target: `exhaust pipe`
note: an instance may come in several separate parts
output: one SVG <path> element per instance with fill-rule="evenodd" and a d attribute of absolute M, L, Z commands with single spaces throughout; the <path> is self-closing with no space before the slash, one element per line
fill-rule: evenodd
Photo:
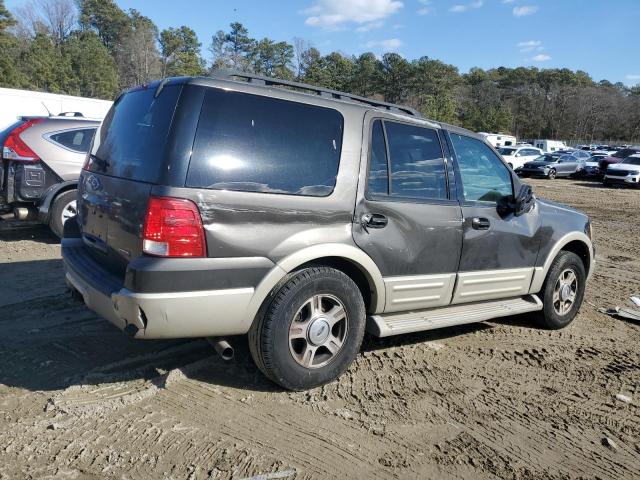
<path fill-rule="evenodd" d="M 208 337 L 207 340 L 215 349 L 220 356 L 224 361 L 229 361 L 233 359 L 235 353 L 234 349 L 226 340 L 218 338 L 212 337 Z"/>
<path fill-rule="evenodd" d="M 37 216 L 34 210 L 24 207 L 15 207 L 13 213 L 15 219 L 21 221 L 35 219 L 36 215 Z"/>

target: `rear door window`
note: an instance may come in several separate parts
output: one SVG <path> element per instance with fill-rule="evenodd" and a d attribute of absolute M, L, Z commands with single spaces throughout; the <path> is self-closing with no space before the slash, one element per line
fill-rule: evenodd
<path fill-rule="evenodd" d="M 393 122 L 385 122 L 385 126 L 388 140 L 391 169 L 391 185 L 390 192 L 391 196 L 424 199 L 447 199 L 447 190 L 444 159 L 436 130 L 410 125 Z"/>
<path fill-rule="evenodd" d="M 206 93 L 197 130 L 186 183 L 190 187 L 311 196 L 328 196 L 335 187 L 341 151 L 343 132 L 343 117 L 337 110 L 274 98 L 210 88 Z"/>
<path fill-rule="evenodd" d="M 144 182 L 155 183 L 160 175 L 165 155 L 165 148 L 174 112 L 181 89 L 181 85 L 166 85 L 156 99 L 155 88 L 141 88 L 129 92 L 120 97 L 109 111 L 97 133 L 87 167 L 90 171 Z"/>
<path fill-rule="evenodd" d="M 80 153 L 85 153 L 89 151 L 91 142 L 96 130 L 95 128 L 88 128 L 86 129 L 79 129 L 56 133 L 49 136 L 50 140 L 62 146 L 67 149 Z"/>

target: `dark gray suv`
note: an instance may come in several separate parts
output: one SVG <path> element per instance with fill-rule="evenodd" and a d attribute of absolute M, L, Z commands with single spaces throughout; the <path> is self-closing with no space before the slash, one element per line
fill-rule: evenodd
<path fill-rule="evenodd" d="M 119 97 L 99 129 L 80 179 L 77 221 L 67 221 L 62 248 L 68 284 L 82 296 L 87 306 L 137 339 L 248 336 L 252 355 L 259 368 L 273 381 L 289 389 L 303 389 L 328 383 L 344 372 L 357 355 L 365 330 L 381 337 L 534 312 L 546 328 L 562 328 L 573 320 L 583 300 L 585 284 L 595 265 L 589 218 L 576 210 L 536 198 L 485 141 L 467 130 L 425 119 L 412 109 L 314 87 L 241 74 L 222 78 L 172 78 L 133 89 Z"/>

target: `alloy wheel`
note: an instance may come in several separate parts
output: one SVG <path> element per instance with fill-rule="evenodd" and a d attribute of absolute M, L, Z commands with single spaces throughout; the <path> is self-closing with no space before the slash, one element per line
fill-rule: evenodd
<path fill-rule="evenodd" d="M 289 343 L 290 353 L 298 364 L 306 368 L 314 369 L 322 367 L 330 363 L 342 349 L 346 339 L 348 326 L 346 309 L 343 303 L 335 296 L 326 294 L 317 294 L 306 300 L 293 317 L 289 330 Z"/>
<path fill-rule="evenodd" d="M 575 303 L 578 291 L 578 280 L 577 276 L 573 270 L 569 268 L 562 271 L 558 278 L 554 287 L 552 302 L 553 302 L 553 308 L 558 315 L 563 316 L 567 314 L 571 310 Z"/>
<path fill-rule="evenodd" d="M 62 211 L 61 216 L 61 220 L 62 226 L 68 220 L 77 214 L 77 207 L 76 200 L 74 200 L 65 205 L 65 206 Z"/>

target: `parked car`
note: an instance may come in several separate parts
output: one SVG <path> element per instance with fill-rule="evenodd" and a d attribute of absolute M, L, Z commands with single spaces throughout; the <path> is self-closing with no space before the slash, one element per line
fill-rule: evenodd
<path fill-rule="evenodd" d="M 558 156 L 546 154 L 539 157 L 534 161 L 526 163 L 517 173 L 522 177 L 539 176 L 545 177 L 550 179 L 554 179 L 560 177 L 578 176 L 585 169 L 586 163 L 583 159 L 570 154 Z"/>
<path fill-rule="evenodd" d="M 578 159 L 582 160 L 586 162 L 587 160 L 591 158 L 592 154 L 591 151 L 578 150 L 574 150 L 569 153 L 568 154 L 573 156 Z"/>
<path fill-rule="evenodd" d="M 86 118 L 73 114 L 50 117 L 23 117 L 7 129 L 3 136 L 1 197 L 5 211 L 13 211 L 17 220 L 37 219 L 48 225 L 55 234 L 62 238 L 63 225 L 66 220 L 76 214 L 76 198 L 78 177 L 96 129 L 100 123 L 100 120 Z"/>
<path fill-rule="evenodd" d="M 586 177 L 590 177 L 597 178 L 601 176 L 600 165 L 599 161 L 607 155 L 603 155 L 605 154 L 592 153 L 592 156 L 586 160 L 584 169 L 582 172 L 582 176 Z"/>
<path fill-rule="evenodd" d="M 640 187 L 640 154 L 636 154 L 628 157 L 619 163 L 610 165 L 607 169 L 604 176 L 604 185 L 619 184 Z"/>
<path fill-rule="evenodd" d="M 68 283 L 90 308 L 136 339 L 214 337 L 213 343 L 230 355 L 226 336 L 247 334 L 252 357 L 269 379 L 294 391 L 324 384 L 344 373 L 358 353 L 365 330 L 382 337 L 536 311 L 542 326 L 562 329 L 576 317 L 594 262 L 590 222 L 584 213 L 536 198 L 482 137 L 464 129 L 428 120 L 410 108 L 306 85 L 243 74 L 215 78 L 173 78 L 135 88 L 120 96 L 99 128 L 79 182 L 78 217 L 66 223 L 62 251 Z"/>
<path fill-rule="evenodd" d="M 533 160 L 543 154 L 543 153 L 540 149 L 532 147 L 504 147 L 498 149 L 499 152 L 510 167 L 515 170 L 519 169 L 526 163 Z"/>
<path fill-rule="evenodd" d="M 619 163 L 628 157 L 640 153 L 640 146 L 633 147 L 626 147 L 619 150 L 615 153 L 610 156 L 603 158 L 600 162 L 600 169 L 603 174 L 607 170 L 609 166 L 614 164 Z"/>

